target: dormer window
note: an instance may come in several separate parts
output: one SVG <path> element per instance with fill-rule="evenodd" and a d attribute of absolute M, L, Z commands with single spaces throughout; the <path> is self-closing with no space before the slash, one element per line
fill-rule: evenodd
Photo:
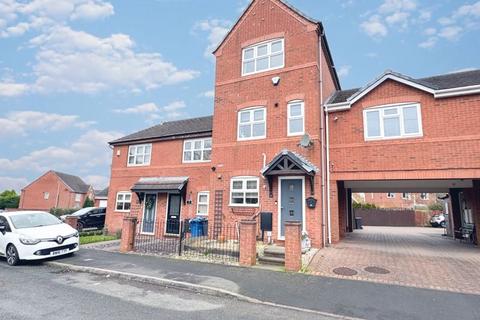
<path fill-rule="evenodd" d="M 282 68 L 284 67 L 284 39 L 276 39 L 274 40 L 268 41 L 253 45 L 243 49 L 242 54 L 242 76 L 253 74 L 266 71 Z"/>

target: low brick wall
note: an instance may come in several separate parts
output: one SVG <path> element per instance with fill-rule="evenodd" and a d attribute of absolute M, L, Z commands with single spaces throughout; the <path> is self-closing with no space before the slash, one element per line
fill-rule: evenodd
<path fill-rule="evenodd" d="M 435 213 L 427 211 L 416 211 L 412 209 L 380 209 L 354 209 L 355 217 L 361 217 L 364 226 L 396 226 L 401 227 L 428 226 L 431 216 Z"/>

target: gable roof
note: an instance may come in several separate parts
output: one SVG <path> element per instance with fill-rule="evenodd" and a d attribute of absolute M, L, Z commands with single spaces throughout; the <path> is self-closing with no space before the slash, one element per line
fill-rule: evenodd
<path fill-rule="evenodd" d="M 315 175 L 319 170 L 316 166 L 303 156 L 295 152 L 285 149 L 284 149 L 271 160 L 261 171 L 262 175 L 266 176 L 278 164 L 284 159 L 286 158 L 293 162 L 296 165 L 303 171 L 307 174 L 311 175 Z"/>
<path fill-rule="evenodd" d="M 212 116 L 208 116 L 204 117 L 201 117 L 175 121 L 165 122 L 143 130 L 134 133 L 110 142 L 109 144 L 114 145 L 128 143 L 137 141 L 154 140 L 164 140 L 186 138 L 204 136 L 211 134 L 213 118 Z"/>
<path fill-rule="evenodd" d="M 326 102 L 327 110 L 332 111 L 339 111 L 349 109 L 351 105 L 360 99 L 385 81 L 390 80 L 396 81 L 429 93 L 433 94 L 435 98 L 442 98 L 469 94 L 480 93 L 480 69 L 477 70 L 467 71 L 434 76 L 430 77 L 416 79 L 390 70 L 385 71 L 382 75 L 362 88 L 357 88 L 353 89 L 336 91 Z"/>
<path fill-rule="evenodd" d="M 51 171 L 55 174 L 74 192 L 79 193 L 86 193 L 90 190 L 90 185 L 86 184 L 80 177 L 73 175 L 60 172 L 56 171 Z"/>
<path fill-rule="evenodd" d="M 272 0 L 283 6 L 299 17 L 313 24 L 317 25 L 319 34 L 322 40 L 322 47 L 326 53 L 326 58 L 329 65 L 336 88 L 340 90 L 341 87 L 338 75 L 336 69 L 334 65 L 333 58 L 329 47 L 324 28 L 322 22 L 310 17 L 294 6 L 285 0 Z M 252 0 L 239 17 L 227 33 L 220 42 L 212 53 L 214 54 L 220 49 L 230 36 L 235 29 L 239 24 L 250 9 L 257 0 Z"/>
<path fill-rule="evenodd" d="M 94 194 L 96 198 L 104 198 L 108 197 L 108 193 L 109 187 L 107 187 L 102 190 L 94 190 Z"/>

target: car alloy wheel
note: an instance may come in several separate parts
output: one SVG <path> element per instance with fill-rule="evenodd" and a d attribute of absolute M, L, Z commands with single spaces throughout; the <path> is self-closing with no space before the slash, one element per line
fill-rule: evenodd
<path fill-rule="evenodd" d="M 443 220 L 440 224 L 441 227 L 444 228 L 446 227 L 446 222 L 444 221 Z"/>
<path fill-rule="evenodd" d="M 7 249 L 6 255 L 7 263 L 8 265 L 13 266 L 17 265 L 19 261 L 18 251 L 14 245 L 9 245 Z"/>

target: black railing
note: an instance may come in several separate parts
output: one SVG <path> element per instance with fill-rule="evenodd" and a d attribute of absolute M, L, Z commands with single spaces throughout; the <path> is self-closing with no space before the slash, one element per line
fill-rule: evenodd
<path fill-rule="evenodd" d="M 134 248 L 136 252 L 149 254 L 162 255 L 181 256 L 194 259 L 225 263 L 236 263 L 239 259 L 239 228 L 237 224 L 219 226 L 214 224 L 209 225 L 207 221 L 188 223 L 190 221 L 186 220 L 182 222 L 172 221 L 174 222 L 153 222 L 139 221 L 136 234 Z"/>

